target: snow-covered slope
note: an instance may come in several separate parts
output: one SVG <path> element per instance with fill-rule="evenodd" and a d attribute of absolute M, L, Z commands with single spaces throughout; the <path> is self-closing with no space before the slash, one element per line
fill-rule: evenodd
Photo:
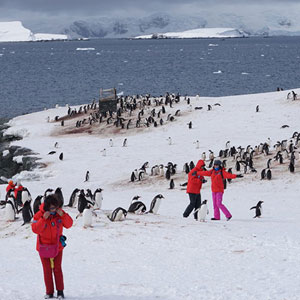
<path fill-rule="evenodd" d="M 30 31 L 30 30 L 25 28 L 20 21 L 15 21 L 13 22 L 0 22 L 0 42 L 12 42 L 31 41 L 52 40 L 64 40 L 68 38 L 67 35 L 59 34 L 35 34 Z"/>
<path fill-rule="evenodd" d="M 61 107 L 14 118 L 7 133 L 19 133 L 25 138 L 12 144 L 30 148 L 37 153 L 47 168 L 21 174 L 14 179 L 20 178 L 29 189 L 34 198 L 49 188 L 62 187 L 66 204 L 74 188 L 103 188 L 103 209 L 93 221 L 95 227 L 83 230 L 81 218 L 74 220 L 74 226 L 65 232 L 68 238 L 63 261 L 66 296 L 71 299 L 109 300 L 122 299 L 138 300 L 167 299 L 271 300 L 299 299 L 300 289 L 300 234 L 298 229 L 300 225 L 300 161 L 296 159 L 296 172 L 292 175 L 288 170 L 288 158 L 282 165 L 272 160 L 273 179 L 269 181 L 260 180 L 260 171 L 266 167 L 267 160 L 276 154 L 271 146 L 271 156 L 254 155 L 254 166 L 259 173 L 247 173 L 243 178 L 234 180 L 225 191 L 224 202 L 234 216 L 231 220 L 209 221 L 213 213 L 209 178 L 202 190 L 202 199 L 208 199 L 209 214 L 207 223 L 198 223 L 191 218 L 183 219 L 182 214 L 189 201 L 185 191 L 178 185 L 187 179 L 182 167 L 184 163 L 200 159 L 202 153 L 211 150 L 218 153 L 229 139 L 232 146 L 254 146 L 271 138 L 273 144 L 284 139 L 290 139 L 294 131 L 300 131 L 299 112 L 300 101 L 286 100 L 287 91 L 271 93 L 217 98 L 191 97 L 192 110 L 183 99 L 172 108 L 166 107 L 163 126 L 127 130 L 103 131 L 104 125 L 95 124 L 93 128 L 98 134 L 91 132 L 63 135 L 60 122 L 47 122 L 48 116 L 52 121 L 57 116 L 66 115 L 67 107 Z M 4 210 L 0 209 L 0 251 L 1 255 L 0 290 L 2 299 L 41 299 L 44 291 L 41 263 L 35 248 L 36 236 L 32 233 L 29 225 L 22 226 L 22 217 L 11 224 L 4 221 Z M 129 215 L 125 221 L 112 224 L 104 213 L 120 206 L 127 209 L 133 196 L 139 195 L 148 208 L 153 197 L 159 193 L 164 195 L 158 215 Z M 140 182 L 130 183 L 130 173 L 147 161 L 151 167 L 156 164 L 166 164 L 170 161 L 178 165 L 174 190 L 169 190 L 169 182 L 163 177 L 148 176 Z M 262 219 L 253 219 L 254 212 L 248 210 L 260 200 L 264 200 Z M 167 114 L 174 115 L 179 108 L 181 112 L 174 122 L 167 121 Z M 75 128 L 75 119 L 65 121 L 65 128 Z M 227 166 L 234 169 L 235 161 L 227 157 Z M 78 212 L 73 208 L 66 208 L 74 218 Z M 87 169 L 91 176 L 89 182 L 84 182 Z M 1 184 L 0 188 L 3 200 L 5 193 L 5 186 Z M 128 138 L 128 147 L 122 147 L 124 138 Z M 64 161 L 59 161 L 58 155 L 64 152 Z M 191 130 L 186 124 L 191 121 L 194 126 Z M 168 144 L 167 138 L 172 136 L 173 144 Z M 109 146 L 109 138 L 113 139 L 113 147 Z M 107 155 L 103 156 L 101 152 L 106 147 Z M 261 112 L 254 112 L 258 104 Z M 212 110 L 207 110 L 207 104 L 212 105 Z M 53 155 L 47 155 L 52 150 L 57 152 Z M 152 108 L 144 112 L 149 114 Z M 280 128 L 287 124 L 289 128 Z M 58 148 L 53 147 L 58 141 Z M 202 106 L 201 110 L 193 109 Z"/>
<path fill-rule="evenodd" d="M 175 32 L 159 33 L 151 35 L 147 35 L 137 36 L 136 39 L 140 39 L 161 38 L 232 38 L 243 37 L 248 36 L 248 35 L 234 28 L 199 28 L 201 29 L 186 30 L 188 31 L 179 32 Z"/>

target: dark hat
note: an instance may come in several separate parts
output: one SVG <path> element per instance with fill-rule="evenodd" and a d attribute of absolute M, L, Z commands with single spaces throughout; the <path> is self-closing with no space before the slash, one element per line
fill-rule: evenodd
<path fill-rule="evenodd" d="M 222 166 L 222 162 L 219 160 L 215 160 L 214 163 L 214 165 L 217 165 L 221 167 Z"/>

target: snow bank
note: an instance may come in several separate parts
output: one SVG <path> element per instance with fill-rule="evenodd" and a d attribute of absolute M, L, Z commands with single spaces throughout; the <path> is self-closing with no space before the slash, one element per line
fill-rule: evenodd
<path fill-rule="evenodd" d="M 243 37 L 247 36 L 247 34 L 237 29 L 233 28 L 198 28 L 200 29 L 186 30 L 188 31 L 178 32 L 156 33 L 155 34 L 147 35 L 143 35 L 135 37 L 136 39 L 167 38 L 232 38 Z"/>
<path fill-rule="evenodd" d="M 0 22 L 0 42 L 11 42 L 32 41 L 53 40 L 64 40 L 68 38 L 67 35 L 55 34 L 45 34 L 39 33 L 35 34 L 28 29 L 26 29 L 20 21 L 15 21 L 11 22 Z"/>

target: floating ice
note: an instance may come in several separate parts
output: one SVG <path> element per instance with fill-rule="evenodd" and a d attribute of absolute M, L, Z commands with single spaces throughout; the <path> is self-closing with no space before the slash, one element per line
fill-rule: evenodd
<path fill-rule="evenodd" d="M 216 47 L 220 45 L 217 44 L 209 44 L 208 47 Z"/>
<path fill-rule="evenodd" d="M 213 72 L 213 74 L 221 74 L 223 72 L 220 70 Z"/>
<path fill-rule="evenodd" d="M 76 48 L 76 51 L 91 51 L 95 50 L 95 48 Z"/>

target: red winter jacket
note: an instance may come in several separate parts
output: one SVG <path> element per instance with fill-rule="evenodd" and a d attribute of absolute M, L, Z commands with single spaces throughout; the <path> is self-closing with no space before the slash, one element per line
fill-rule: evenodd
<path fill-rule="evenodd" d="M 9 183 L 7 187 L 6 188 L 6 193 L 8 193 L 11 189 L 14 190 L 15 189 L 15 185 L 13 183 Z"/>
<path fill-rule="evenodd" d="M 224 188 L 223 179 L 233 179 L 238 175 L 229 173 L 223 168 L 221 168 L 217 171 L 214 169 L 212 169 L 208 171 L 201 171 L 197 172 L 197 175 L 204 176 L 210 176 L 211 178 L 211 186 L 212 192 L 224 192 Z M 223 178 L 222 179 L 222 174 L 223 176 Z"/>
<path fill-rule="evenodd" d="M 57 240 L 57 221 L 59 224 L 59 236 L 61 236 L 63 231 L 63 227 L 68 228 L 72 226 L 73 222 L 72 218 L 64 211 L 62 216 L 60 216 L 56 213 L 55 215 L 51 215 L 46 219 L 42 218 L 45 212 L 44 209 L 44 204 L 40 204 L 40 210 L 34 215 L 34 219 L 32 225 L 32 231 L 37 234 L 37 241 L 36 250 L 39 250 L 39 239 L 41 239 L 41 243 L 49 245 L 56 244 Z M 63 248 L 62 244 L 59 241 L 59 250 L 60 252 Z"/>
<path fill-rule="evenodd" d="M 203 176 L 191 175 L 195 172 L 197 172 L 203 170 L 203 166 L 205 166 L 205 162 L 203 160 L 199 160 L 195 168 L 194 168 L 189 172 L 188 177 L 188 181 L 187 188 L 186 192 L 189 193 L 195 194 L 199 194 L 202 186 L 202 179 L 204 179 L 204 177 Z"/>
<path fill-rule="evenodd" d="M 15 200 L 16 198 L 17 200 L 17 197 L 18 191 L 22 191 L 24 189 L 22 185 L 19 186 L 14 189 Z"/>

